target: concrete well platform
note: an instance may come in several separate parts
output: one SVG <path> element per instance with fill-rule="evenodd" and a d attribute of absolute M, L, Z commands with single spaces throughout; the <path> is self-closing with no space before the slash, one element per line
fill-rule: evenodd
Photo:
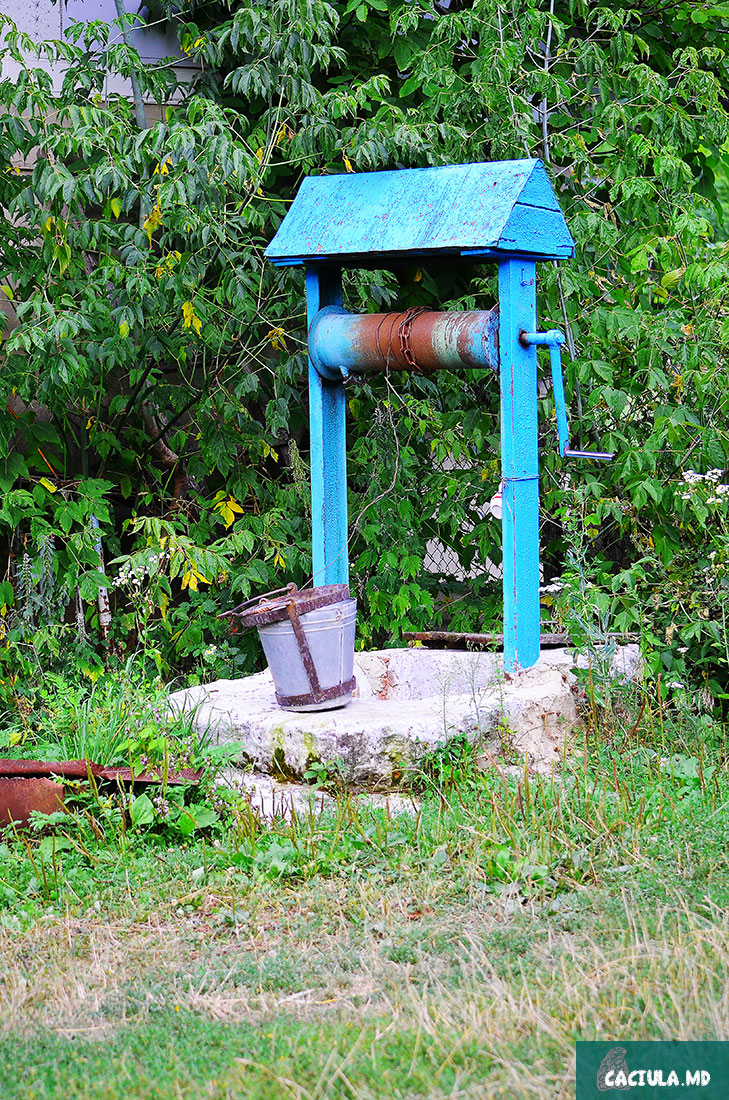
<path fill-rule="evenodd" d="M 211 731 L 217 740 L 241 742 L 241 759 L 251 763 L 256 771 L 293 777 L 301 777 L 313 760 L 339 768 L 350 784 L 390 784 L 428 752 L 463 733 L 487 755 L 496 756 L 502 748 L 526 757 L 529 766 L 546 771 L 559 761 L 561 749 L 577 718 L 573 653 L 562 649 L 544 651 L 538 665 L 515 676 L 505 676 L 502 654 L 407 648 L 355 654 L 357 689 L 350 705 L 334 710 L 305 713 L 288 712 L 278 708 L 269 671 L 236 680 L 220 680 L 173 694 L 172 705 L 195 710 L 198 728 Z M 613 657 L 614 675 L 630 679 L 641 664 L 638 646 L 624 646 Z"/>

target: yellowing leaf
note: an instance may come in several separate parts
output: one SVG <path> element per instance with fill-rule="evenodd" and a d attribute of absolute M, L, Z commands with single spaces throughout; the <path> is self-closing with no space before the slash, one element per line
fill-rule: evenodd
<path fill-rule="evenodd" d="M 414 274 L 414 280 L 416 283 L 421 281 L 423 277 L 423 272 L 419 267 Z"/>
<path fill-rule="evenodd" d="M 263 159 L 264 153 L 264 149 L 261 147 L 259 147 L 256 152 L 256 158 L 259 164 L 261 164 Z"/>
<path fill-rule="evenodd" d="M 345 167 L 348 173 L 354 173 L 355 170 L 351 162 L 345 154 L 343 158 Z"/>
<path fill-rule="evenodd" d="M 219 512 L 227 529 L 231 526 L 235 519 L 236 514 L 244 514 L 244 509 L 230 494 L 227 499 L 222 499 L 214 505 L 214 511 Z"/>
<path fill-rule="evenodd" d="M 46 232 L 50 232 L 52 230 L 54 221 L 53 217 L 49 216 L 44 224 L 44 228 Z"/>
<path fill-rule="evenodd" d="M 57 487 L 45 477 L 41 477 L 40 480 L 40 484 L 50 492 L 54 494 L 57 490 Z"/>
<path fill-rule="evenodd" d="M 182 589 L 189 588 L 190 591 L 198 591 L 198 582 L 209 584 L 211 582 L 206 578 L 193 566 L 183 574 L 181 585 Z"/>
<path fill-rule="evenodd" d="M 277 550 L 274 560 L 274 565 L 283 568 L 285 567 L 285 560 L 280 550 Z"/>
<path fill-rule="evenodd" d="M 157 201 L 144 222 L 143 227 L 147 234 L 151 245 L 152 235 L 155 230 L 159 228 L 162 222 L 162 215 L 159 200 Z"/>
<path fill-rule="evenodd" d="M 128 337 L 130 330 L 129 326 L 127 322 L 123 320 L 119 325 L 119 330 L 120 334 L 124 339 Z"/>
<path fill-rule="evenodd" d="M 165 257 L 155 269 L 155 275 L 158 280 L 165 274 L 170 274 L 181 258 L 181 252 L 174 250 L 165 256 Z"/>
<path fill-rule="evenodd" d="M 118 198 L 112 198 L 110 201 L 110 207 L 115 217 L 119 218 L 122 208 L 121 200 Z"/>
<path fill-rule="evenodd" d="M 3 284 L 0 288 L 4 293 L 8 299 L 13 300 L 14 297 L 12 288 L 8 284 Z"/>
<path fill-rule="evenodd" d="M 183 323 L 184 327 L 188 329 L 193 328 L 197 335 L 201 334 L 202 322 L 195 312 L 193 303 L 190 300 L 182 303 Z"/>
<path fill-rule="evenodd" d="M 278 350 L 287 350 L 284 330 L 279 327 L 270 330 L 267 334 L 267 338 L 271 341 L 273 347 Z"/>

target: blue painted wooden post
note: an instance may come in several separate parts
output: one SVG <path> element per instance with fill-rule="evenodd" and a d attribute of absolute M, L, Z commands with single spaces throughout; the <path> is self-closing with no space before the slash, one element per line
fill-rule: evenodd
<path fill-rule="evenodd" d="M 314 586 L 349 583 L 346 463 L 345 396 L 343 383 L 324 380 L 310 361 L 309 366 L 309 393 L 313 578 Z M 309 328 L 319 310 L 327 305 L 342 305 L 341 267 L 311 265 L 306 268 L 307 317 Z"/>
<path fill-rule="evenodd" d="M 536 347 L 522 347 L 519 341 L 520 331 L 533 332 L 536 327 L 536 263 L 515 258 L 499 264 L 500 327 L 499 332 L 501 408 L 501 452 L 503 487 L 502 545 L 503 549 L 504 652 L 505 669 L 510 672 L 531 666 L 539 660 L 540 642 L 537 392 Z"/>

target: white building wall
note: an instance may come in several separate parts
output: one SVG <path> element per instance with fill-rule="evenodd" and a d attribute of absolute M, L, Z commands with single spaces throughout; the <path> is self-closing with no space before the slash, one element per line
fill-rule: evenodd
<path fill-rule="evenodd" d="M 115 0 L 58 0 L 55 4 L 50 0 L 0 0 L 0 12 L 12 19 L 20 30 L 39 42 L 45 39 L 63 39 L 72 22 L 100 20 L 110 22 L 116 18 Z M 173 56 L 179 59 L 176 68 L 180 76 L 192 78 L 198 67 L 182 53 L 173 28 L 159 24 L 148 28 L 139 23 L 133 31 L 133 43 L 145 63 L 154 63 L 165 57 Z M 130 95 L 129 84 L 114 74 L 108 74 L 107 93 Z M 17 74 L 18 64 L 4 59 L 2 65 L 2 77 L 12 77 Z M 63 67 L 50 65 L 44 58 L 37 63 L 50 70 L 60 84 Z M 127 0 L 127 9 L 132 15 L 138 7 L 138 0 Z"/>

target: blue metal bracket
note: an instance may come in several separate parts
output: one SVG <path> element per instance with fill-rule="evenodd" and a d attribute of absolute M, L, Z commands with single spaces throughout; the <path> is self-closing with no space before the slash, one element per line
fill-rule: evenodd
<path fill-rule="evenodd" d="M 547 346 L 549 348 L 553 390 L 557 420 L 559 451 L 562 458 L 588 458 L 610 462 L 614 457 L 614 453 L 608 452 L 577 450 L 569 448 L 569 436 L 561 356 L 561 348 L 565 341 L 565 336 L 557 329 L 544 332 L 528 332 L 522 331 L 519 335 L 519 340 L 523 347 L 535 345 Z"/>

